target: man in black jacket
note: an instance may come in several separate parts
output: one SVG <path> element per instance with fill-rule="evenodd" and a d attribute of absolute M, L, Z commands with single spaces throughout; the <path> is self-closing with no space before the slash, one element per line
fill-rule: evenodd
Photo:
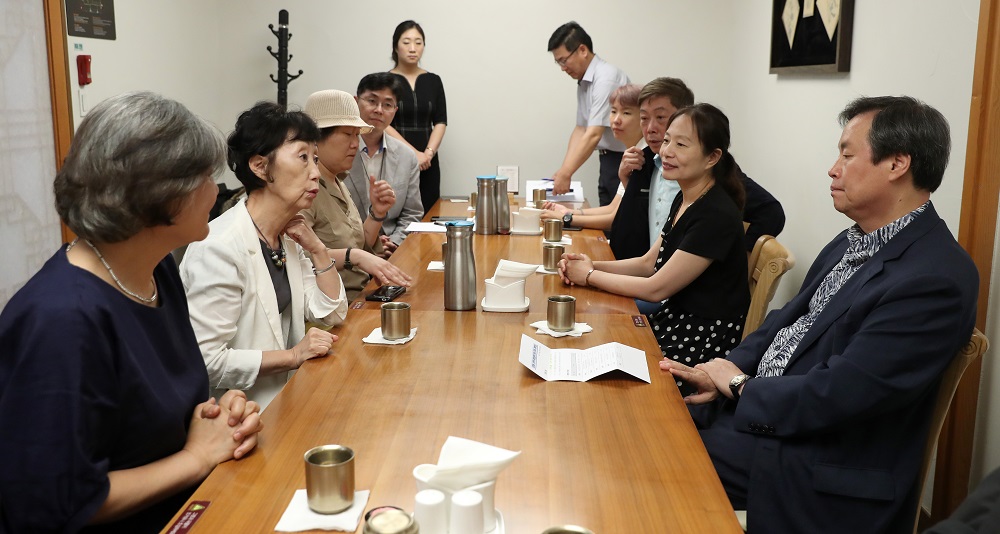
<path fill-rule="evenodd" d="M 658 152 L 663 140 L 668 119 L 676 109 L 694 104 L 694 94 L 681 79 L 662 77 L 655 79 L 644 86 L 640 94 L 640 121 L 647 148 L 631 147 L 625 151 L 619 170 L 619 177 L 626 187 L 610 232 L 610 244 L 616 259 L 624 259 L 641 256 L 648 251 L 658 237 L 678 190 L 674 182 L 664 180 L 660 182 L 653 181 L 661 178 Z M 785 217 L 779 201 L 740 169 L 746 190 L 746 202 L 744 208 L 744 221 L 749 224 L 746 233 L 746 247 L 749 252 L 761 235 L 777 236 L 784 227 Z"/>

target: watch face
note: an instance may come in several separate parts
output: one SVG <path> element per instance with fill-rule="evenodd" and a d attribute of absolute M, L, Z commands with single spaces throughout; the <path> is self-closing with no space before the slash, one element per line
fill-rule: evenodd
<path fill-rule="evenodd" d="M 572 213 L 568 213 L 563 215 L 563 223 L 567 225 L 571 223 L 573 217 Z"/>

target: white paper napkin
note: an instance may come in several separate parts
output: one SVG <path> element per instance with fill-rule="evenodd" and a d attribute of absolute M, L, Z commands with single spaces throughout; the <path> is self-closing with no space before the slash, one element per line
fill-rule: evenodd
<path fill-rule="evenodd" d="M 544 274 L 558 274 L 558 269 L 551 270 L 546 270 L 543 265 L 539 265 L 536 271 L 537 273 Z"/>
<path fill-rule="evenodd" d="M 436 471 L 428 480 L 431 484 L 451 489 L 458 490 L 493 480 L 519 455 L 521 451 L 511 451 L 490 445 L 449 435 L 440 453 Z"/>
<path fill-rule="evenodd" d="M 393 340 L 386 340 L 382 335 L 381 328 L 377 326 L 369 335 L 362 340 L 366 343 L 375 344 L 393 345 L 404 344 L 413 339 L 417 331 L 417 327 L 411 328 L 410 335 L 404 338 Z"/>
<path fill-rule="evenodd" d="M 586 323 L 575 323 L 574 327 L 572 330 L 564 332 L 557 332 L 549 329 L 546 320 L 541 320 L 529 325 L 537 329 L 536 333 L 545 334 L 555 337 L 564 337 L 566 336 L 579 337 L 586 333 L 593 331 L 593 328 Z"/>
<path fill-rule="evenodd" d="M 276 531 L 289 532 L 295 532 L 318 529 L 325 530 L 335 530 L 347 532 L 356 532 L 361 516 L 367 504 L 369 494 L 368 490 L 356 491 L 353 505 L 343 512 L 336 514 L 320 514 L 312 511 L 308 506 L 307 493 L 305 489 L 298 489 L 294 494 L 289 504 L 275 528 Z"/>
<path fill-rule="evenodd" d="M 525 279 L 536 271 L 538 266 L 537 264 L 529 264 L 511 261 L 502 258 L 498 263 L 493 279 L 509 279 L 512 281 Z"/>
<path fill-rule="evenodd" d="M 429 271 L 444 271 L 444 261 L 429 261 L 427 269 Z"/>
<path fill-rule="evenodd" d="M 558 244 L 571 245 L 572 243 L 572 238 L 564 234 L 561 239 L 560 241 L 552 241 L 544 240 L 544 237 L 543 239 L 543 243 L 551 243 Z"/>

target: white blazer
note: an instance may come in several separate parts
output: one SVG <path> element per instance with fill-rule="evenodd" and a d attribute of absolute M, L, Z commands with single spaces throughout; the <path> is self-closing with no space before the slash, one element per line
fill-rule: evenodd
<path fill-rule="evenodd" d="M 217 396 L 229 389 L 245 390 L 249 399 L 258 402 L 263 410 L 288 380 L 290 372 L 259 376 L 263 351 L 289 349 L 305 337 L 305 318 L 331 325 L 340 324 L 346 316 L 348 303 L 342 283 L 338 299 L 330 298 L 317 287 L 311 263 L 300 246 L 286 236 L 282 237 L 288 260 L 285 266 L 291 290 L 291 322 L 287 345 L 283 336 L 276 296 L 266 262 L 271 260 L 262 253 L 258 235 L 243 200 L 210 223 L 210 233 L 206 239 L 189 245 L 179 266 L 189 305 L 191 321 L 208 371 L 212 394 Z"/>

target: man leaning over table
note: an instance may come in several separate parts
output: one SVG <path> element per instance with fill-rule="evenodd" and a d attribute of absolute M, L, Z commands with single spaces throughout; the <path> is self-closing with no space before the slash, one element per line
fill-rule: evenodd
<path fill-rule="evenodd" d="M 600 205 L 604 206 L 612 201 L 619 184 L 617 173 L 625 146 L 614 138 L 610 129 L 610 95 L 617 88 L 630 82 L 628 76 L 621 70 L 595 55 L 591 38 L 577 22 L 569 22 L 557 28 L 548 41 L 548 49 L 553 55 L 555 61 L 566 74 L 577 81 L 577 118 L 562 165 L 552 176 L 554 194 L 563 194 L 569 191 L 572 176 L 587 160 L 595 149 L 599 150 L 600 168 L 598 187 Z"/>
<path fill-rule="evenodd" d="M 971 334 L 975 318 L 978 281 L 977 269 L 936 212 L 929 195 L 940 185 L 949 156 L 950 136 L 946 120 L 936 109 L 909 97 L 864 97 L 851 102 L 839 116 L 843 127 L 837 159 L 829 172 L 834 207 L 856 222 L 823 249 L 807 274 L 799 294 L 781 309 L 771 313 L 762 326 L 726 357 L 691 368 L 666 360 L 660 367 L 700 388 L 687 399 L 705 445 L 734 507 L 747 509 L 749 532 L 911 532 L 920 489 L 917 484 L 929 423 L 942 373 Z"/>
<path fill-rule="evenodd" d="M 360 134 L 360 147 L 354 159 L 353 165 L 344 183 L 350 189 L 352 198 L 359 213 L 367 213 L 371 203 L 368 193 L 370 175 L 376 180 L 388 182 L 396 196 L 395 202 L 389 209 L 382 224 L 382 234 L 380 238 L 383 248 L 383 255 L 388 258 L 405 237 L 405 230 L 411 222 L 420 221 L 424 213 L 420 195 L 420 169 L 414 152 L 401 141 L 384 133 L 387 126 L 391 124 L 398 108 L 398 77 L 385 71 L 364 76 L 359 83 L 356 95 L 362 121 L 373 127 L 370 132 Z"/>

